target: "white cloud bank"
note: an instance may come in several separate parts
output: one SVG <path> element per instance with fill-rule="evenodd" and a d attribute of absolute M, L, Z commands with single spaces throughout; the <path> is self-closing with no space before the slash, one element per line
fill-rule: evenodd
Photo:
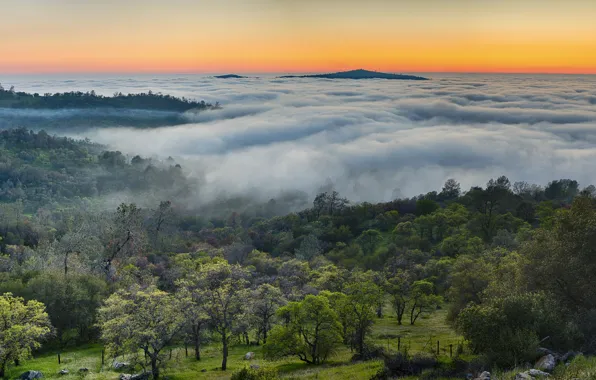
<path fill-rule="evenodd" d="M 244 79 L 217 79 L 205 76 L 114 78 L 80 78 L 73 82 L 63 81 L 59 78 L 31 78 L 15 83 L 19 90 L 36 91 L 95 90 L 99 93 L 156 91 L 221 103 L 224 109 L 188 116 L 188 124 L 145 130 L 126 128 L 97 129 L 86 134 L 92 139 L 127 153 L 178 157 L 189 172 L 204 173 L 204 187 L 200 196 L 208 200 L 224 191 L 229 194 L 251 191 L 266 199 L 284 190 L 298 190 L 313 194 L 322 186 L 332 183 L 337 190 L 354 201 L 380 201 L 439 189 L 447 178 L 457 178 L 465 187 L 484 184 L 490 178 L 503 174 L 512 179 L 544 184 L 553 179 L 566 178 L 577 179 L 583 186 L 596 182 L 596 76 L 531 76 L 431 75 L 432 81 L 277 79 L 271 77 Z"/>

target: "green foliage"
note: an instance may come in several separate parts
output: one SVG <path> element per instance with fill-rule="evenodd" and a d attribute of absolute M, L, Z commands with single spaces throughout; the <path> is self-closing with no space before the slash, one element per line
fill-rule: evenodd
<path fill-rule="evenodd" d="M 410 324 L 413 325 L 419 317 L 435 312 L 437 308 L 443 301 L 442 297 L 434 293 L 434 286 L 431 282 L 424 280 L 413 281 L 411 285 L 409 305 L 410 311 Z"/>
<path fill-rule="evenodd" d="M 234 330 L 245 317 L 244 310 L 247 296 L 246 287 L 248 283 L 246 279 L 246 272 L 238 265 L 230 265 L 227 261 L 219 259 L 213 259 L 200 264 L 197 271 L 188 273 L 186 278 L 180 281 L 179 286 L 186 288 L 196 300 L 200 300 L 198 306 L 207 317 L 211 328 L 220 336 L 222 345 L 222 370 L 227 370 L 228 348 Z"/>
<path fill-rule="evenodd" d="M 51 330 L 50 320 L 45 310 L 45 306 L 40 302 L 32 300 L 25 303 L 24 298 L 15 297 L 10 293 L 5 293 L 0 298 L 0 336 L 0 377 L 4 377 L 6 368 L 11 362 L 25 359 L 29 357 L 32 351 L 41 347 L 41 341 L 50 334 Z"/>
<path fill-rule="evenodd" d="M 278 315 L 282 320 L 282 325 L 275 327 L 271 332 L 269 340 L 264 346 L 264 354 L 271 358 L 287 356 L 296 356 L 301 360 L 310 364 L 319 364 L 325 361 L 334 353 L 341 341 L 341 327 L 337 314 L 330 306 L 328 298 L 320 296 L 307 295 L 302 302 L 292 302 L 278 310 Z"/>
<path fill-rule="evenodd" d="M 493 299 L 482 305 L 471 305 L 462 310 L 457 319 L 457 326 L 469 343 L 474 352 L 484 354 L 492 362 L 501 366 L 513 366 L 534 360 L 539 341 L 548 338 L 545 344 L 562 348 L 566 347 L 571 336 L 557 309 L 557 305 L 544 295 L 538 294 L 526 293 L 518 295 L 515 294 Z"/>
<path fill-rule="evenodd" d="M 70 343 L 80 343 L 88 341 L 96 336 L 93 330 L 96 319 L 96 313 L 106 294 L 107 288 L 105 282 L 100 279 L 89 274 L 72 273 L 67 276 L 59 272 L 46 272 L 29 281 L 24 292 L 28 298 L 38 300 L 45 304 L 55 331 L 58 344 L 62 347 Z"/>
<path fill-rule="evenodd" d="M 437 202 L 427 199 L 421 199 L 416 202 L 416 215 L 422 216 L 423 215 L 427 215 L 432 213 L 441 207 L 439 205 Z"/>
<path fill-rule="evenodd" d="M 269 368 L 254 368 L 246 367 L 238 371 L 233 373 L 230 380 L 275 380 L 279 378 L 276 370 Z"/>
<path fill-rule="evenodd" d="M 151 368 L 153 379 L 159 379 L 160 371 L 165 365 L 169 358 L 164 352 L 164 348 L 172 343 L 174 339 L 184 326 L 184 318 L 181 309 L 181 302 L 172 295 L 154 288 L 141 289 L 137 287 L 127 291 L 122 290 L 113 294 L 105 301 L 105 305 L 99 309 L 99 325 L 101 329 L 101 337 L 104 342 L 109 353 L 116 357 L 120 355 L 127 355 L 138 363 L 149 364 Z M 139 356 L 139 349 L 145 356 Z"/>
<path fill-rule="evenodd" d="M 354 276 L 353 283 L 347 286 L 344 291 L 346 295 L 343 301 L 345 305 L 339 305 L 340 308 L 345 308 L 347 313 L 346 318 L 346 322 L 350 331 L 353 331 L 352 341 L 358 353 L 362 355 L 365 345 L 365 340 L 371 329 L 376 315 L 376 308 L 380 290 L 378 286 L 371 281 L 359 276 Z"/>

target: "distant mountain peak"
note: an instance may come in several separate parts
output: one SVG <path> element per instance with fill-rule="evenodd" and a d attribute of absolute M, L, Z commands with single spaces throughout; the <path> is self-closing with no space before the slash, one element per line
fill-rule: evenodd
<path fill-rule="evenodd" d="M 294 75 L 283 76 L 280 78 L 315 78 L 338 79 L 384 79 L 407 80 L 429 80 L 426 78 L 417 76 L 409 75 L 386 73 L 361 69 L 356 69 L 354 70 L 323 74 L 304 75 L 300 76 Z"/>

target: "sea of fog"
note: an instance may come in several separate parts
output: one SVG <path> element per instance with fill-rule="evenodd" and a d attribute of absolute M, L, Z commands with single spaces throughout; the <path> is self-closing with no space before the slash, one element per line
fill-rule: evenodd
<path fill-rule="evenodd" d="M 311 194 L 323 188 L 333 187 L 354 201 L 379 201 L 439 190 L 446 179 L 456 178 L 465 190 L 473 185 L 484 185 L 492 176 L 507 175 L 512 182 L 520 180 L 541 184 L 560 178 L 577 179 L 582 186 L 596 183 L 596 76 L 422 74 L 431 81 L 291 79 L 281 79 L 268 75 L 244 79 L 220 79 L 204 75 L 104 75 L 0 76 L 0 83 L 27 92 L 95 91 L 100 94 L 154 91 L 222 104 L 223 109 L 187 116 L 187 124 L 145 130 L 129 128 L 90 129 L 84 136 L 127 153 L 177 158 L 191 174 L 202 175 L 207 194 L 252 192 L 266 199 L 285 190 L 300 190 Z"/>

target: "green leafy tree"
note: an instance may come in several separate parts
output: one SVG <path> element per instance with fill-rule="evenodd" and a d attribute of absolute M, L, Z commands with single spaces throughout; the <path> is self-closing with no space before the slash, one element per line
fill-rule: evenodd
<path fill-rule="evenodd" d="M 43 302 L 50 317 L 58 343 L 61 348 L 72 342 L 77 343 L 88 340 L 94 337 L 91 333 L 96 321 L 96 313 L 106 295 L 107 287 L 104 281 L 90 274 L 70 273 L 66 279 L 63 274 L 56 271 L 47 271 L 29 281 L 25 290 L 27 297 Z"/>
<path fill-rule="evenodd" d="M 325 361 L 336 349 L 341 342 L 341 327 L 337 314 L 330 306 L 329 299 L 324 296 L 307 295 L 301 302 L 291 302 L 278 310 L 278 315 L 283 322 L 283 324 L 274 328 L 267 343 L 264 347 L 265 354 L 270 357 L 296 356 L 301 360 L 310 364 L 319 364 Z"/>
<path fill-rule="evenodd" d="M 30 356 L 32 350 L 40 348 L 42 340 L 48 336 L 51 332 L 51 325 L 48 315 L 45 310 L 45 306 L 40 302 L 33 300 L 25 302 L 23 298 L 15 297 L 10 293 L 5 293 L 0 298 L 0 377 L 5 378 L 5 372 L 9 363 L 25 359 Z"/>
<path fill-rule="evenodd" d="M 346 297 L 345 300 L 349 314 L 348 319 L 354 333 L 353 339 L 358 353 L 364 353 L 366 335 L 370 333 L 376 314 L 377 300 L 379 296 L 379 287 L 372 282 L 364 280 L 362 281 L 357 281 L 347 286 L 345 290 Z"/>
<path fill-rule="evenodd" d="M 411 281 L 409 273 L 399 269 L 396 274 L 390 277 L 387 282 L 386 289 L 391 299 L 391 304 L 396 314 L 398 325 L 402 325 L 402 320 L 405 313 L 411 290 Z"/>
<path fill-rule="evenodd" d="M 434 287 L 431 282 L 424 280 L 419 280 L 412 283 L 409 303 L 410 313 L 410 324 L 414 325 L 417 319 L 424 314 L 429 314 L 434 312 L 442 301 L 442 297 L 438 295 L 434 294 Z"/>
<path fill-rule="evenodd" d="M 250 314 L 253 319 L 253 325 L 257 327 L 258 335 L 263 338 L 263 343 L 267 343 L 268 334 L 271 329 L 276 313 L 277 309 L 285 304 L 286 302 L 280 289 L 269 284 L 262 284 L 254 290 L 250 296 Z"/>
<path fill-rule="evenodd" d="M 201 360 L 201 345 L 204 333 L 209 321 L 209 317 L 206 313 L 203 307 L 203 302 L 205 302 L 202 292 L 198 291 L 192 286 L 184 287 L 178 291 L 177 296 L 181 301 L 183 314 L 184 312 L 186 330 L 187 340 L 191 342 L 194 348 L 195 360 Z"/>
<path fill-rule="evenodd" d="M 238 265 L 230 265 L 227 261 L 220 259 L 215 259 L 201 265 L 195 275 L 186 280 L 186 285 L 195 289 L 202 301 L 201 308 L 208 317 L 211 328 L 220 336 L 222 345 L 222 370 L 226 370 L 230 340 L 237 324 L 246 317 L 244 313 L 247 306 L 247 293 L 246 288 L 248 284 L 246 271 Z"/>
<path fill-rule="evenodd" d="M 115 356 L 126 354 L 132 355 L 144 367 L 149 362 L 153 379 L 159 379 L 160 371 L 166 364 L 168 356 L 164 354 L 164 348 L 172 343 L 174 339 L 181 331 L 184 326 L 185 319 L 181 311 L 181 303 L 177 298 L 170 294 L 152 287 L 145 289 L 134 287 L 129 291 L 122 290 L 113 294 L 105 301 L 105 305 L 99 309 L 99 325 L 101 329 L 101 338 L 107 345 L 107 350 Z M 136 356 L 141 349 L 147 359 L 141 360 Z"/>

